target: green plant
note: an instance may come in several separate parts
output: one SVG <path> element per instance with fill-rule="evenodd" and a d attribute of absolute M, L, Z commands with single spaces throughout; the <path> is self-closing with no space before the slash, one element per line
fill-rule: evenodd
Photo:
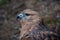
<path fill-rule="evenodd" d="M 0 6 L 7 3 L 8 0 L 0 0 Z"/>

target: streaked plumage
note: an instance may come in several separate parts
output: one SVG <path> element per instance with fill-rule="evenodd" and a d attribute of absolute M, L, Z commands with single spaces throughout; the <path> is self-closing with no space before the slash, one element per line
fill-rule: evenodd
<path fill-rule="evenodd" d="M 18 18 L 20 22 L 22 27 L 20 35 L 20 40 L 59 40 L 60 36 L 60 35 L 59 35 L 56 33 L 47 28 L 43 23 L 42 19 L 39 14 L 38 12 L 28 9 L 25 9 L 27 10 L 23 10 L 20 14 L 17 15 L 17 20 Z"/>

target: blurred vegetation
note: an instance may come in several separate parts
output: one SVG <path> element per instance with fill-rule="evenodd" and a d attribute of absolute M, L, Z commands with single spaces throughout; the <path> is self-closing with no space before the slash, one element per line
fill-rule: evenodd
<path fill-rule="evenodd" d="M 10 0 L 0 0 L 0 6 L 5 4 Z"/>

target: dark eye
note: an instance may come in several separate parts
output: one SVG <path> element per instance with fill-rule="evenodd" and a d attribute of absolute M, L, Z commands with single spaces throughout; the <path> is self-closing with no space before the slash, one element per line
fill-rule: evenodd
<path fill-rule="evenodd" d="M 31 14 L 26 14 L 24 15 L 29 16 Z"/>

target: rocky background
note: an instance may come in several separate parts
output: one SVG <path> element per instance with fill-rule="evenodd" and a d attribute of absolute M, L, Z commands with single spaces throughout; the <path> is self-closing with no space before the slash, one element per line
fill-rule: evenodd
<path fill-rule="evenodd" d="M 0 0 L 0 40 L 18 40 L 20 31 L 21 28 L 19 23 L 16 18 L 16 15 L 22 11 L 22 10 L 27 9 L 28 9 L 28 8 L 36 11 L 40 13 L 40 15 L 44 20 L 45 25 L 50 28 L 50 29 L 56 31 L 59 35 L 60 33 L 60 0 Z"/>

